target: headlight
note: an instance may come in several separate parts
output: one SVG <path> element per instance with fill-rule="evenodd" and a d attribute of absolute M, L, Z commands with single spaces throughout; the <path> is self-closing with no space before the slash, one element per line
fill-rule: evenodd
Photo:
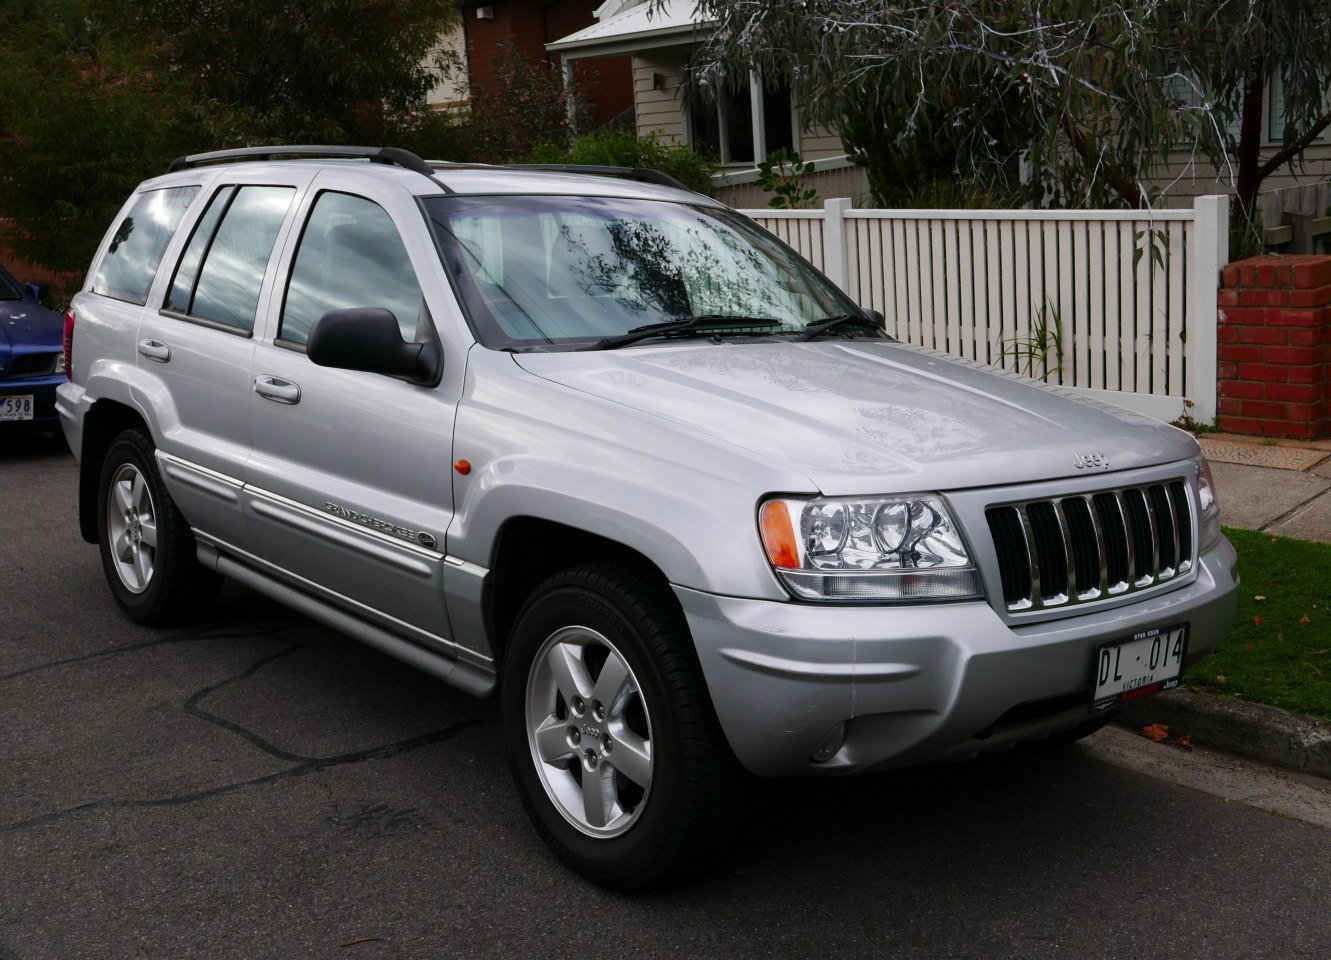
<path fill-rule="evenodd" d="M 779 498 L 765 501 L 760 508 L 760 528 L 768 558 L 785 586 L 800 599 L 846 601 L 907 601 L 972 599 L 983 596 L 981 582 L 959 531 L 940 496 L 913 494 L 886 498 Z"/>
<path fill-rule="evenodd" d="M 64 354 L 62 353 L 57 354 L 57 360 L 53 374 L 64 374 L 66 371 L 66 363 Z"/>
<path fill-rule="evenodd" d="M 1199 552 L 1203 553 L 1215 546 L 1221 536 L 1220 513 L 1210 466 L 1205 457 L 1198 455 L 1198 504 L 1200 519 L 1199 542 Z"/>

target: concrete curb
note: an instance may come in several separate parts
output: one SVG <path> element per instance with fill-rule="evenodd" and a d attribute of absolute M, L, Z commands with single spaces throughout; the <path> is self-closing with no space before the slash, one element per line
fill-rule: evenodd
<path fill-rule="evenodd" d="M 1331 724 L 1266 705 L 1247 703 L 1184 690 L 1176 690 L 1130 702 L 1122 708 L 1117 721 L 1135 728 L 1159 722 L 1169 726 L 1171 737 L 1190 734 L 1194 742 L 1286 768 L 1331 779 Z"/>

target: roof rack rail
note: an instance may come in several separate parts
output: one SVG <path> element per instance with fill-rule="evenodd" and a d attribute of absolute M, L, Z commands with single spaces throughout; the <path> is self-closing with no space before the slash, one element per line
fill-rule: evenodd
<path fill-rule="evenodd" d="M 693 193 L 697 193 L 675 178 L 659 170 L 648 168 L 574 164 L 512 164 L 511 167 L 526 170 L 607 176 L 670 187 Z"/>
<path fill-rule="evenodd" d="M 265 146 L 229 149 L 178 157 L 168 167 L 168 173 L 214 163 L 238 161 L 259 161 L 288 158 L 318 157 L 367 159 L 373 162 L 395 165 L 433 178 L 436 170 L 414 153 L 400 148 L 327 145 L 297 145 L 293 146 Z"/>

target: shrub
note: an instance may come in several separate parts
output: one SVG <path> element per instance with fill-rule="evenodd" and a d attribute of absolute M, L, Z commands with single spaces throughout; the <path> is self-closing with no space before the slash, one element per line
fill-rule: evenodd
<path fill-rule="evenodd" d="M 625 127 L 605 127 L 578 139 L 566 150 L 556 143 L 543 143 L 529 154 L 528 161 L 538 163 L 563 163 L 652 168 L 670 175 L 691 189 L 707 195 L 713 194 L 712 175 L 719 167 L 713 160 L 695 153 L 685 145 L 666 145 L 655 131 L 640 138 L 633 129 Z"/>
<path fill-rule="evenodd" d="M 469 139 L 468 148 L 476 161 L 490 163 L 509 163 L 523 160 L 539 143 L 567 144 L 575 127 L 576 111 L 570 106 L 577 103 L 576 90 L 566 89 L 561 73 L 548 63 L 533 63 L 511 44 L 503 44 L 496 62 L 497 83 L 490 87 L 479 86 L 473 91 L 470 120 L 464 125 Z"/>
<path fill-rule="evenodd" d="M 804 186 L 801 178 L 814 171 L 813 162 L 803 162 L 798 152 L 791 153 L 785 147 L 771 153 L 758 164 L 759 175 L 758 186 L 774 195 L 769 200 L 769 207 L 784 209 L 808 209 L 817 205 L 818 195 L 816 189 Z"/>

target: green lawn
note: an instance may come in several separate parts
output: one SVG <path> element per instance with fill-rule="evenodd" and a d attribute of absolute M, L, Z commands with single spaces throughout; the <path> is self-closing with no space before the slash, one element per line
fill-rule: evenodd
<path fill-rule="evenodd" d="M 1218 652 L 1185 674 L 1184 685 L 1225 696 L 1275 705 L 1289 710 L 1331 720 L 1331 545 L 1273 536 L 1251 531 L 1229 528 L 1224 531 L 1238 551 L 1241 580 L 1236 625 Z"/>

